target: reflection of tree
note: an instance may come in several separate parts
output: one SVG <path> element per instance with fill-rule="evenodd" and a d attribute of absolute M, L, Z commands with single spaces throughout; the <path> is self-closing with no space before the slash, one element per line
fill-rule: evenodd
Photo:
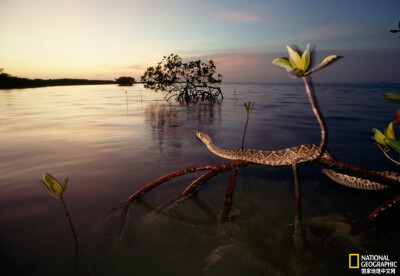
<path fill-rule="evenodd" d="M 178 155 L 180 153 L 180 149 L 188 145 L 189 141 L 193 141 L 193 129 L 200 129 L 204 126 L 210 125 L 219 124 L 221 120 L 221 110 L 219 102 L 214 103 L 204 102 L 200 102 L 188 104 L 181 103 L 179 104 L 172 104 L 164 101 L 149 103 L 145 109 L 145 121 L 150 126 L 151 136 L 153 141 L 157 142 L 157 146 L 161 153 Z"/>

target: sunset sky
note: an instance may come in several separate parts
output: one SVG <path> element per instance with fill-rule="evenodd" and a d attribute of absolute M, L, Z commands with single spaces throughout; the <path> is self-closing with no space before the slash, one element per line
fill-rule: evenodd
<path fill-rule="evenodd" d="M 392 33 L 388 30 L 399 28 L 400 14 L 400 0 L 337 0 L 333 1 L 309 0 L 298 1 L 286 0 L 275 1 L 269 0 L 201 0 L 113 0 L 0 0 L 0 68 L 12 75 L 31 78 L 64 78 L 113 79 L 122 75 L 133 76 L 138 80 L 148 66 L 153 66 L 165 55 L 176 53 L 186 60 L 200 59 L 204 61 L 213 59 L 225 82 L 268 82 L 291 81 L 283 69 L 271 64 L 274 58 L 287 56 L 285 45 L 295 45 L 304 50 L 308 42 L 315 47 L 318 62 L 328 55 L 335 54 L 345 57 L 336 63 L 314 75 L 314 81 L 349 82 L 380 81 L 400 82 L 400 33 Z"/>

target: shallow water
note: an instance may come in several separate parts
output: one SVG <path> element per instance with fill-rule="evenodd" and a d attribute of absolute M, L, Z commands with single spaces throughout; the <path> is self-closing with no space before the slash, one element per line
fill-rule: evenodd
<path fill-rule="evenodd" d="M 357 234 L 351 234 L 349 222 L 359 221 L 397 192 L 392 190 L 377 192 L 352 190 L 328 179 L 317 166 L 300 165 L 304 249 L 294 252 L 293 245 L 294 196 L 292 169 L 288 167 L 251 166 L 238 171 L 233 202 L 234 217 L 231 223 L 219 224 L 219 216 L 223 205 L 229 174 L 220 175 L 204 185 L 194 197 L 179 202 L 166 214 L 153 213 L 155 209 L 179 193 L 202 173 L 181 177 L 151 191 L 138 202 L 131 205 L 125 227 L 119 235 L 119 216 L 104 217 L 105 213 L 143 186 L 164 175 L 193 165 L 214 164 L 224 161 L 208 152 L 194 134 L 200 130 L 210 135 L 221 148 L 240 148 L 247 114 L 242 103 L 250 101 L 256 103 L 251 114 L 244 147 L 260 149 L 278 149 L 308 143 L 319 143 L 320 131 L 309 104 L 301 81 L 289 84 L 223 84 L 224 100 L 214 104 L 200 103 L 188 105 L 163 101 L 163 94 L 145 90 L 141 85 L 125 88 L 112 85 L 56 87 L 12 90 L 0 90 L 0 244 L 1 268 L 5 275 L 72 275 L 76 263 L 73 239 L 59 202 L 47 194 L 38 182 L 45 171 L 58 178 L 69 177 L 69 185 L 64 195 L 85 256 L 80 256 L 77 263 L 79 274 L 86 275 L 85 259 L 93 275 L 269 275 L 343 275 L 361 272 L 348 269 L 348 253 L 389 254 L 391 260 L 399 260 L 400 238 L 399 207 L 392 208 L 372 226 Z M 394 116 L 398 107 L 381 99 L 381 94 L 400 91 L 400 84 L 314 84 L 319 104 L 328 126 L 328 150 L 339 160 L 371 170 L 397 170 L 396 166 L 384 157 L 371 139 L 373 127 L 383 130 Z"/>

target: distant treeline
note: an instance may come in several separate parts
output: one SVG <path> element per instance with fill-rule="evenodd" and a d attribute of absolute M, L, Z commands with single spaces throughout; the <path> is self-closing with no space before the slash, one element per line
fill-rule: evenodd
<path fill-rule="evenodd" d="M 46 80 L 40 79 L 32 79 L 15 77 L 5 73 L 0 73 L 0 89 L 24 88 L 42 87 L 51 86 L 55 86 L 78 85 L 84 85 L 107 84 L 115 84 L 117 81 L 107 80 L 98 80 L 76 79 L 66 79 L 68 78 L 60 79 L 50 79 Z"/>

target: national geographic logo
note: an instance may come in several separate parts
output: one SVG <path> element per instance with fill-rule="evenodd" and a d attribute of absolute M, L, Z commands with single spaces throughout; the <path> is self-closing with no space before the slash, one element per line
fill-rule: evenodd
<path fill-rule="evenodd" d="M 349 254 L 349 268 L 352 269 L 358 269 L 359 267 L 359 254 Z"/>
<path fill-rule="evenodd" d="M 349 269 L 360 269 L 361 274 L 389 274 L 396 275 L 397 261 L 391 261 L 388 255 L 361 255 L 357 253 L 350 253 L 349 256 Z"/>

